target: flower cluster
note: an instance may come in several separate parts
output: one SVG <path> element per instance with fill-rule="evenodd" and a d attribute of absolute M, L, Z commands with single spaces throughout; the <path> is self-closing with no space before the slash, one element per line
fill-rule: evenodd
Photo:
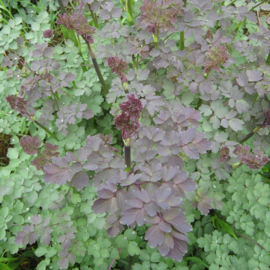
<path fill-rule="evenodd" d="M 60 13 L 58 16 L 58 21 L 55 22 L 58 24 L 64 25 L 67 29 L 74 30 L 76 31 L 78 35 L 80 35 L 87 41 L 91 39 L 89 36 L 90 36 L 95 32 L 95 28 L 91 26 L 88 25 L 88 22 L 84 15 L 79 13 L 80 14 L 74 15 L 76 14 L 69 15 L 65 13 L 66 14 L 61 15 Z"/>
<path fill-rule="evenodd" d="M 122 82 L 126 82 L 127 80 L 125 76 L 125 71 L 128 67 L 127 63 L 121 59 L 117 57 L 109 57 L 107 60 L 112 73 L 116 73 L 120 78 Z"/>
<path fill-rule="evenodd" d="M 161 32 L 170 31 L 174 32 L 175 30 L 174 23 L 178 22 L 177 21 L 177 16 L 179 12 L 177 8 L 172 6 L 173 1 L 169 1 L 169 3 L 165 3 L 165 1 L 159 0 L 158 1 L 144 0 L 141 7 L 140 8 L 141 12 L 140 17 L 140 21 L 149 31 L 153 33 L 153 26 L 158 27 L 160 31 Z M 175 5 L 179 7 L 179 4 Z"/>
<path fill-rule="evenodd" d="M 220 150 L 219 152 L 220 154 L 220 161 L 223 162 L 229 157 L 229 148 L 227 146 L 223 146 Z"/>
<path fill-rule="evenodd" d="M 247 165 L 249 168 L 254 169 L 258 169 L 265 165 L 269 160 L 269 158 L 262 152 L 258 150 L 254 150 L 254 155 L 250 154 L 250 147 L 249 147 L 246 145 L 238 145 L 235 149 L 233 153 L 236 154 L 242 163 Z"/>
<path fill-rule="evenodd" d="M 207 53 L 207 56 L 208 60 L 205 64 L 205 68 L 203 72 L 208 73 L 213 69 L 217 71 L 218 71 L 219 67 L 219 64 L 223 64 L 227 61 L 230 56 L 230 55 L 227 51 L 226 47 L 222 45 L 218 45 L 220 46 L 215 46 L 210 49 Z"/>
<path fill-rule="evenodd" d="M 125 140 L 134 136 L 139 128 L 139 122 L 140 112 L 141 112 L 143 108 L 142 104 L 140 100 L 136 98 L 134 94 L 132 94 L 127 96 L 127 101 L 120 104 L 120 109 L 121 107 L 122 112 L 120 115 L 115 118 L 114 123 L 119 130 L 122 130 L 122 136 L 123 140 Z"/>

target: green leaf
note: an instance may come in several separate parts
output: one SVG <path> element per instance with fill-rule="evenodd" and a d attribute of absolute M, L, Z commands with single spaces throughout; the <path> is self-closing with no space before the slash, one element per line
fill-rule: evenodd
<path fill-rule="evenodd" d="M 160 260 L 160 254 L 158 252 L 154 252 L 153 254 L 152 252 L 151 258 L 151 262 L 159 262 Z"/>
<path fill-rule="evenodd" d="M 9 208 L 6 206 L 2 206 L 0 209 L 0 216 L 5 219 L 7 216 L 9 212 Z"/>
<path fill-rule="evenodd" d="M 47 248 L 43 247 L 40 247 L 36 249 L 35 253 L 37 257 L 40 257 L 46 254 L 47 252 Z"/>
<path fill-rule="evenodd" d="M 7 265 L 0 262 L 0 269 L 3 270 L 14 270 L 11 268 Z"/>
<path fill-rule="evenodd" d="M 138 248 L 138 244 L 135 242 L 129 242 L 128 247 L 128 254 L 129 252 L 130 256 L 139 255 L 140 253 L 140 249 Z"/>
<path fill-rule="evenodd" d="M 124 234 L 124 235 L 127 239 L 131 241 L 131 240 L 135 240 L 136 238 L 136 234 L 137 236 L 136 232 L 131 229 L 127 229 Z"/>
<path fill-rule="evenodd" d="M 33 27 L 31 27 L 33 31 L 39 31 L 40 29 L 40 24 L 36 22 L 32 22 L 31 26 Z"/>
<path fill-rule="evenodd" d="M 197 257 L 186 257 L 185 256 L 184 261 L 190 261 L 201 264 L 206 267 L 209 268 L 209 267 L 204 261 Z"/>
<path fill-rule="evenodd" d="M 18 159 L 19 154 L 17 149 L 15 148 L 9 148 L 8 150 L 7 157 L 10 159 Z"/>
<path fill-rule="evenodd" d="M 6 235 L 6 232 L 5 228 L 0 228 L 0 240 L 3 240 L 4 239 Z"/>

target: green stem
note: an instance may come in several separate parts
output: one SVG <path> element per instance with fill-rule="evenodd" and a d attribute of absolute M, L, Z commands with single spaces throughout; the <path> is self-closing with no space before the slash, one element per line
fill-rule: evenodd
<path fill-rule="evenodd" d="M 243 164 L 242 162 L 238 162 L 232 165 L 233 170 L 234 169 L 238 168 L 239 167 Z"/>
<path fill-rule="evenodd" d="M 269 0 L 265 0 L 260 3 L 252 7 L 249 11 L 252 11 L 259 6 L 268 1 Z"/>
<path fill-rule="evenodd" d="M 50 131 L 44 126 L 40 123 L 32 118 L 31 120 L 36 124 L 43 129 L 52 137 L 58 141 L 57 137 Z"/>
<path fill-rule="evenodd" d="M 93 11 L 90 4 L 87 4 L 87 5 L 89 9 L 94 23 L 95 27 L 99 29 L 99 26 L 96 15 Z"/>
<path fill-rule="evenodd" d="M 128 20 L 130 24 L 133 24 L 133 10 L 132 8 L 133 0 L 126 0 L 126 8 L 127 12 Z"/>
<path fill-rule="evenodd" d="M 269 52 L 266 62 L 269 66 L 270 64 L 270 54 Z"/>
<path fill-rule="evenodd" d="M 90 45 L 89 42 L 86 42 L 91 59 L 97 74 L 100 82 L 104 91 L 105 91 L 105 94 L 109 94 L 107 93 L 109 92 L 105 82 L 101 73 L 97 62 L 95 56 L 95 54 Z"/>
<path fill-rule="evenodd" d="M 127 168 L 131 168 L 131 150 L 130 146 L 126 146 L 124 147 L 125 151 L 125 163 L 127 167 Z"/>
<path fill-rule="evenodd" d="M 240 139 L 239 143 L 242 144 L 250 138 L 261 129 L 265 126 L 262 125 L 258 127 L 257 127 L 252 131 L 245 137 L 241 140 Z"/>
<path fill-rule="evenodd" d="M 159 45 L 158 47 L 159 33 L 159 28 L 157 25 L 156 34 L 152 34 L 155 46 L 156 49 L 158 49 Z"/>
<path fill-rule="evenodd" d="M 64 6 L 62 0 L 57 0 L 61 10 L 63 14 L 66 13 L 65 7 Z"/>
<path fill-rule="evenodd" d="M 235 32 L 238 32 L 242 25 L 244 21 L 245 20 L 241 21 L 240 21 L 237 26 L 235 30 Z"/>
<path fill-rule="evenodd" d="M 180 39 L 179 48 L 182 52 L 184 50 L 184 46 L 185 32 L 183 31 L 181 32 L 180 33 Z"/>

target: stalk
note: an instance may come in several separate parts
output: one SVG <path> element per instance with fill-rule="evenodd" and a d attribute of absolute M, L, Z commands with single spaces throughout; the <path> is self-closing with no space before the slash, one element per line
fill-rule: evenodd
<path fill-rule="evenodd" d="M 90 11 L 94 24 L 97 29 L 99 29 L 99 26 L 96 15 L 93 11 L 90 4 L 87 4 L 88 7 Z"/>
<path fill-rule="evenodd" d="M 182 52 L 184 49 L 184 44 L 185 34 L 183 30 L 181 33 L 180 31 L 180 39 L 179 48 Z"/>
<path fill-rule="evenodd" d="M 157 33 L 152 35 L 153 37 L 154 42 L 156 50 L 157 48 L 158 50 L 159 45 L 158 47 L 159 33 L 159 27 L 157 27 L 156 32 Z"/>
<path fill-rule="evenodd" d="M 128 20 L 130 24 L 133 24 L 133 10 L 132 8 L 133 0 L 126 0 L 126 8 L 127 12 Z"/>
<path fill-rule="evenodd" d="M 237 26 L 235 30 L 235 32 L 238 32 L 242 25 L 244 21 L 245 20 L 241 21 L 240 21 Z"/>
<path fill-rule="evenodd" d="M 63 4 L 62 0 L 57 0 L 61 10 L 63 14 L 66 13 L 67 13 Z"/>
<path fill-rule="evenodd" d="M 50 131 L 44 126 L 42 124 L 35 120 L 31 117 L 31 119 L 33 122 L 44 130 L 52 137 L 56 140 L 58 141 L 57 137 Z"/>
<path fill-rule="evenodd" d="M 109 94 L 107 93 L 109 92 L 105 82 L 101 73 L 97 62 L 95 56 L 95 54 L 90 45 L 89 42 L 86 41 L 86 42 L 90 56 L 92 60 L 92 62 L 96 71 L 97 74 L 100 82 L 105 93 L 105 94 Z"/>
<path fill-rule="evenodd" d="M 260 3 L 252 7 L 249 11 L 252 11 L 259 6 L 268 1 L 269 0 L 265 0 Z"/>
<path fill-rule="evenodd" d="M 242 144 L 250 138 L 261 129 L 265 126 L 264 125 L 260 125 L 262 126 L 257 127 L 252 131 L 245 137 L 241 140 L 240 139 L 239 143 Z"/>
<path fill-rule="evenodd" d="M 270 54 L 269 52 L 266 62 L 269 66 L 270 64 Z"/>
<path fill-rule="evenodd" d="M 179 48 L 182 52 L 184 49 L 184 43 L 185 37 L 185 33 L 186 32 L 182 31 L 180 33 L 180 37 Z M 184 7 L 186 7 L 187 1 L 188 0 L 184 0 Z"/>
<path fill-rule="evenodd" d="M 129 138 L 125 140 L 123 140 L 124 142 L 124 149 L 125 159 L 125 163 L 127 168 L 126 169 L 127 172 L 131 171 L 131 148 L 130 143 L 131 145 L 131 139 Z"/>

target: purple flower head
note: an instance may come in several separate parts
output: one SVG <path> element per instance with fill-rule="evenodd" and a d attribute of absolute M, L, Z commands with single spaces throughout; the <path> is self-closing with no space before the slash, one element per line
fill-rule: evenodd
<path fill-rule="evenodd" d="M 58 24 L 64 25 L 67 29 L 74 30 L 80 35 L 87 41 L 87 37 L 88 35 L 92 35 L 95 31 L 95 28 L 91 26 L 88 25 L 88 22 L 84 15 L 79 13 L 80 14 L 74 15 L 76 14 L 69 15 L 65 13 L 66 14 L 61 15 L 60 13 L 58 16 L 58 20 L 55 22 Z"/>
<path fill-rule="evenodd" d="M 207 53 L 207 56 L 208 60 L 205 65 L 205 69 L 204 72 L 208 73 L 213 69 L 217 71 L 218 71 L 219 68 L 219 64 L 223 64 L 227 61 L 230 56 L 230 55 L 227 51 L 225 46 L 221 45 L 217 46 L 215 46 L 210 49 Z"/>
<path fill-rule="evenodd" d="M 235 149 L 233 153 L 237 155 L 241 162 L 249 167 L 249 168 L 254 169 L 258 169 L 265 165 L 269 160 L 269 158 L 262 152 L 258 150 L 254 150 L 254 154 L 253 156 L 250 152 L 250 148 L 248 146 L 244 145 L 245 146 L 239 145 L 235 148 Z"/>
<path fill-rule="evenodd" d="M 45 30 L 43 33 L 43 37 L 46 38 L 52 38 L 54 33 L 53 34 L 53 30 L 49 29 L 50 30 Z"/>
<path fill-rule="evenodd" d="M 19 112 L 23 115 L 27 114 L 27 106 L 28 102 L 23 98 L 17 97 L 14 95 L 10 95 L 6 97 L 7 102 L 9 103 L 12 109 L 14 109 Z"/>
<path fill-rule="evenodd" d="M 125 76 L 125 72 L 128 67 L 127 63 L 123 60 L 117 57 L 113 56 L 114 57 L 110 57 L 107 59 L 109 67 L 111 68 L 111 72 L 114 73 L 116 73 L 120 78 L 122 82 L 126 82 L 127 80 Z"/>
<path fill-rule="evenodd" d="M 156 32 L 156 23 L 154 23 L 150 25 L 147 27 L 147 30 L 153 34 L 157 33 Z"/>
<path fill-rule="evenodd" d="M 125 140 L 132 137 L 132 136 L 136 136 L 140 125 L 139 126 L 139 122 L 140 112 L 141 112 L 143 108 L 142 104 L 140 100 L 136 98 L 134 94 L 132 94 L 127 96 L 127 101 L 120 104 L 120 109 L 121 107 L 122 112 L 120 115 L 115 118 L 114 123 L 116 126 L 118 130 L 122 130 L 122 136 L 123 140 Z"/>
<path fill-rule="evenodd" d="M 132 94 L 127 96 L 127 101 L 120 104 L 119 107 L 121 108 L 122 112 L 129 116 L 131 120 L 137 120 L 140 116 L 140 112 L 141 112 L 143 108 L 142 104 L 140 100 L 136 98 L 134 94 Z"/>
<path fill-rule="evenodd" d="M 94 42 L 94 39 L 92 35 L 87 35 L 86 38 L 87 42 L 91 44 L 95 43 Z"/>
<path fill-rule="evenodd" d="M 175 30 L 174 24 L 177 22 L 177 16 L 180 11 L 181 7 L 182 6 L 177 6 L 172 3 L 172 1 L 161 1 L 163 0 L 158 1 L 144 0 L 141 7 L 140 6 L 141 13 L 139 18 L 142 25 L 146 26 L 151 33 L 156 33 L 151 31 L 154 31 L 153 26 L 158 27 L 160 32 L 170 31 L 174 32 Z"/>
<path fill-rule="evenodd" d="M 223 146 L 220 150 L 219 152 L 220 154 L 220 161 L 223 162 L 228 158 L 229 154 L 229 148 L 227 146 Z"/>

